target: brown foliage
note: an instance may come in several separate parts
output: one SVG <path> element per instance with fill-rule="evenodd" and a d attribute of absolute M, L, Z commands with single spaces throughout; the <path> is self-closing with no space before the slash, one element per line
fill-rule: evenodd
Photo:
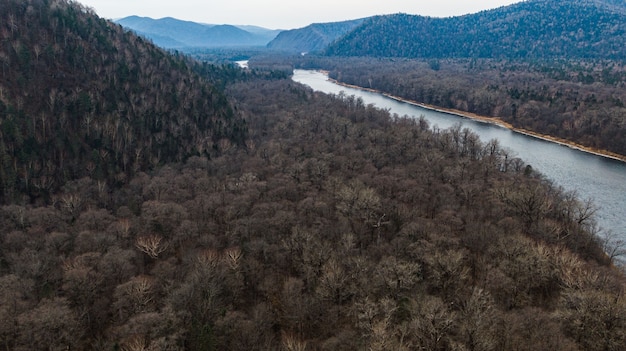
<path fill-rule="evenodd" d="M 70 183 L 54 196 L 58 206 L 13 205 L 0 207 L 0 315 L 0 336 L 7 349 L 76 348 L 185 350 L 390 350 L 522 350 L 542 348 L 542 342 L 557 351 L 596 348 L 614 349 L 623 339 L 623 275 L 611 269 L 593 238 L 591 208 L 537 176 L 525 176 L 523 164 L 501 168 L 507 154 L 495 142 L 483 143 L 466 129 L 429 130 L 423 121 L 394 117 L 347 96 L 327 97 L 288 81 L 253 80 L 228 86 L 235 106 L 249 120 L 251 150 L 233 146 L 225 153 L 208 158 L 200 156 L 132 177 L 124 186 L 110 188 L 105 201 L 95 200 L 97 184 L 89 177 Z"/>
<path fill-rule="evenodd" d="M 331 71 L 331 76 L 345 83 L 378 90 L 406 99 L 440 107 L 454 109 L 491 117 L 498 117 L 516 127 L 572 141 L 589 147 L 611 151 L 626 156 L 626 145 L 621 137 L 625 132 L 623 120 L 626 98 L 624 87 L 626 83 L 626 70 L 623 63 L 616 61 L 586 61 L 576 60 L 536 61 L 477 59 L 438 60 L 438 68 L 433 71 L 431 63 L 425 60 L 395 60 L 391 62 L 382 59 L 354 58 L 347 60 L 322 58 L 312 62 L 315 66 Z M 311 58 L 305 58 L 301 64 L 311 66 Z"/>

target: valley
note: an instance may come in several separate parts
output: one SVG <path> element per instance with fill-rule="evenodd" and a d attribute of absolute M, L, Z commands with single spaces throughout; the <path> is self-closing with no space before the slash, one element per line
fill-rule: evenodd
<path fill-rule="evenodd" d="M 93 10 L 69 0 L 0 0 L 0 346 L 7 350 L 432 350 L 621 350 L 626 342 L 626 277 L 620 260 L 626 252 L 621 231 L 602 232 L 604 209 L 620 205 L 607 200 L 594 201 L 569 188 L 567 172 L 557 179 L 548 173 L 577 158 L 579 172 L 595 171 L 597 162 L 621 162 L 579 153 L 553 152 L 554 143 L 527 142 L 516 155 L 508 143 L 522 137 L 502 128 L 469 120 L 460 125 L 457 118 L 443 113 L 438 121 L 372 105 L 369 100 L 337 90 L 331 95 L 292 80 L 294 69 L 326 70 L 334 80 L 391 94 L 403 99 L 502 119 L 511 125 L 623 155 L 623 68 L 620 30 L 621 2 L 533 0 L 448 21 L 393 15 L 339 23 L 314 25 L 280 36 L 280 50 L 255 45 L 199 47 L 183 52 L 160 47 L 148 37 L 97 16 Z M 396 20 L 445 26 L 456 23 L 475 29 L 511 28 L 525 18 L 536 19 L 549 6 L 567 10 L 571 25 L 589 24 L 589 19 L 603 19 L 608 25 L 580 38 L 604 38 L 588 57 L 576 56 L 568 45 L 542 45 L 525 60 L 514 57 L 483 57 L 484 43 L 467 40 L 469 51 L 454 51 L 453 41 L 440 55 L 400 56 L 393 48 L 406 41 L 393 30 L 407 31 Z M 570 32 L 570 27 L 540 37 L 547 43 Z M 598 189 L 620 198 L 622 188 L 601 185 Z M 608 173 L 585 180 L 591 184 L 609 180 Z M 410 111 L 417 107 L 393 99 L 388 102 Z M 326 49 L 303 50 L 302 40 Z M 232 62 L 246 59 L 249 66 L 244 70 Z M 376 49 L 357 57 L 352 49 Z M 505 32 L 493 38 L 509 40 Z"/>

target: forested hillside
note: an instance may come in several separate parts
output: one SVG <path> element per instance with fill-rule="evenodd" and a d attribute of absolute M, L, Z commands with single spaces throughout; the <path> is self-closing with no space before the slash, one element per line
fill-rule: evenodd
<path fill-rule="evenodd" d="M 558 58 L 613 59 L 626 60 L 626 7 L 623 2 L 560 0 L 529 0 L 505 7 L 469 15 L 447 18 L 435 18 L 402 14 L 372 17 L 342 38 L 330 45 L 325 52 L 333 56 L 356 56 L 434 58 L 502 58 L 515 59 L 522 58 L 545 59 Z"/>
<path fill-rule="evenodd" d="M 612 263 L 622 248 L 605 244 L 596 236 L 595 205 L 564 191 L 494 141 L 483 141 L 459 125 L 447 130 L 431 128 L 426 121 L 392 116 L 348 95 L 330 96 L 314 92 L 275 73 L 201 64 L 163 52 L 77 4 L 62 0 L 0 0 L 2 59 L 0 139 L 4 204 L 0 205 L 0 348 L 7 350 L 174 350 L 329 350 L 551 350 L 620 351 L 626 342 L 625 276 Z M 35 201 L 46 190 L 50 201 Z"/>
<path fill-rule="evenodd" d="M 49 199 L 50 193 L 62 186 L 66 181 L 88 176 L 106 183 L 125 182 L 135 173 L 165 162 L 182 160 L 191 155 L 208 155 L 219 149 L 220 142 L 242 142 L 245 137 L 245 122 L 235 115 L 223 93 L 193 71 L 195 63 L 181 56 L 173 56 L 114 24 L 98 18 L 88 9 L 76 3 L 58 0 L 0 0 L 0 140 L 0 204 L 28 195 L 30 200 Z"/>
<path fill-rule="evenodd" d="M 312 24 L 303 28 L 283 31 L 276 36 L 267 46 L 270 49 L 289 52 L 306 53 L 319 51 L 324 49 L 331 43 L 344 35 L 362 23 L 366 19 L 358 19 L 349 21 L 328 23 L 320 23 Z"/>

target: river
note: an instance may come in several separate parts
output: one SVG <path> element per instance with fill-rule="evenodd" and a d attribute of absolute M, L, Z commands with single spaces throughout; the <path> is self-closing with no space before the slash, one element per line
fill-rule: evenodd
<path fill-rule="evenodd" d="M 401 116 L 419 117 L 424 116 L 430 125 L 445 129 L 459 123 L 478 134 L 484 142 L 497 138 L 502 146 L 511 150 L 526 163 L 565 189 L 576 191 L 580 199 L 592 199 L 598 209 L 596 219 L 601 230 L 600 236 L 612 234 L 615 239 L 626 240 L 626 162 L 589 153 L 556 143 L 512 131 L 503 127 L 443 112 L 435 111 L 392 99 L 381 94 L 339 85 L 329 80 L 327 76 L 320 72 L 308 70 L 294 70 L 292 80 L 309 86 L 316 91 L 332 94 L 339 94 L 340 92 L 362 98 L 365 104 L 372 104 L 379 108 L 386 109 L 391 113 Z"/>

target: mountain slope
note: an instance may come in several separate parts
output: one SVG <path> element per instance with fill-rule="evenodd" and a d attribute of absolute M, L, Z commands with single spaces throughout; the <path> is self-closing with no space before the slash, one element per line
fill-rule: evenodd
<path fill-rule="evenodd" d="M 278 34 L 275 39 L 266 46 L 271 49 L 298 52 L 312 52 L 322 50 L 335 40 L 349 32 L 362 23 L 366 19 L 359 19 L 355 20 L 339 22 L 312 24 L 303 28 L 285 31 Z"/>
<path fill-rule="evenodd" d="M 449 18 L 434 18 L 401 14 L 371 18 L 346 36 L 328 47 L 325 54 L 341 56 L 369 56 L 439 58 L 583 58 L 626 59 L 626 7 L 619 5 L 619 1 L 579 1 L 531 0 L 500 8 L 469 15 Z"/>
<path fill-rule="evenodd" d="M 169 17 L 160 19 L 154 19 L 146 17 L 131 16 L 115 21 L 123 26 L 151 39 L 157 45 L 168 48 L 201 47 L 246 46 L 265 46 L 280 31 L 251 26 L 245 26 L 239 27 L 231 25 L 211 25 L 181 20 Z"/>
<path fill-rule="evenodd" d="M 105 181 L 124 182 L 128 176 L 162 162 L 183 159 L 189 155 L 210 153 L 221 139 L 241 141 L 245 132 L 243 121 L 235 117 L 224 94 L 192 71 L 193 62 L 171 55 L 116 25 L 99 18 L 89 10 L 75 2 L 61 1 L 50 2 L 35 0 L 4 0 L 0 12 L 0 57 L 2 66 L 0 84 L 0 203 L 26 193 L 33 199 L 48 195 L 69 180 L 86 176 Z"/>

